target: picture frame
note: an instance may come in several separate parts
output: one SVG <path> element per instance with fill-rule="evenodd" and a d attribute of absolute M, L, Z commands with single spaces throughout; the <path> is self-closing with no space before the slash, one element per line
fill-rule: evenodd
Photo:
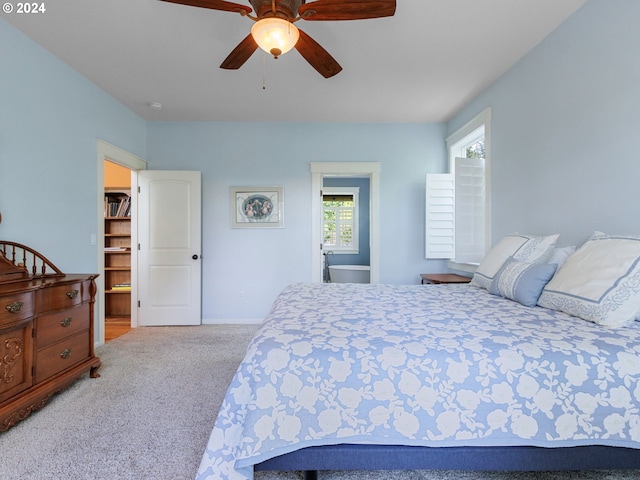
<path fill-rule="evenodd" d="M 230 187 L 231 223 L 232 228 L 284 228 L 284 196 L 283 187 Z"/>

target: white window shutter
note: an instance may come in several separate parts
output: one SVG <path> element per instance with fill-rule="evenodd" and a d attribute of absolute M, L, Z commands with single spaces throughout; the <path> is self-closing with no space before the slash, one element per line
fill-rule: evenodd
<path fill-rule="evenodd" d="M 485 253 L 485 210 L 486 206 L 485 193 L 485 161 L 481 158 L 455 158 L 455 214 L 456 224 L 455 247 L 455 261 L 459 263 L 480 263 Z"/>
<path fill-rule="evenodd" d="M 454 257 L 455 249 L 454 174 L 427 174 L 426 179 L 426 227 L 425 238 L 427 259 L 449 259 Z"/>

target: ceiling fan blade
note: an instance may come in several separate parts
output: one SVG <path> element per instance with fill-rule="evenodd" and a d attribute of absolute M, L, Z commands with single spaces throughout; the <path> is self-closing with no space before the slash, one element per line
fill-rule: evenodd
<path fill-rule="evenodd" d="M 223 0 L 160 0 L 166 2 L 184 5 L 211 9 L 225 11 L 240 13 L 244 15 L 252 13 L 251 7 Z"/>
<path fill-rule="evenodd" d="M 248 60 L 258 47 L 258 46 L 250 33 L 245 39 L 241 41 L 222 63 L 219 68 L 228 69 L 238 69 Z"/>
<path fill-rule="evenodd" d="M 330 78 L 340 72 L 342 68 L 330 54 L 306 33 L 299 29 L 299 39 L 295 46 L 296 49 L 310 65 L 326 78 Z"/>
<path fill-rule="evenodd" d="M 313 2 L 304 4 L 300 6 L 298 12 L 301 17 L 306 20 L 324 21 L 368 19 L 385 17 L 394 15 L 396 8 L 396 0 L 318 0 Z"/>

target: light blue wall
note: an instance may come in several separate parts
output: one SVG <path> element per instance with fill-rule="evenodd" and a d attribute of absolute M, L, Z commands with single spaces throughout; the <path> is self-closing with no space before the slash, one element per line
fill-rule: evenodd
<path fill-rule="evenodd" d="M 596 229 L 612 233 L 640 233 L 640 160 L 637 155 L 640 129 L 640 34 L 640 2 L 636 0 L 591 0 L 554 32 L 449 123 L 447 132 L 452 133 L 487 106 L 492 107 L 492 235 L 494 244 L 504 235 L 515 231 L 535 233 L 561 233 L 560 244 L 580 244 Z"/>
<path fill-rule="evenodd" d="M 0 208 L 3 218 L 0 228 L 0 238 L 25 244 L 39 250 L 65 272 L 97 272 L 98 247 L 90 245 L 91 234 L 97 233 L 99 219 L 97 215 L 97 158 L 96 139 L 102 139 L 143 157 L 145 156 L 146 123 L 110 96 L 51 55 L 3 20 L 0 20 Z"/>
<path fill-rule="evenodd" d="M 202 171 L 203 204 L 203 319 L 260 319 L 267 313 L 276 294 L 289 283 L 311 281 L 311 182 L 310 161 L 381 162 L 381 281 L 391 283 L 419 283 L 419 273 L 440 268 L 441 262 L 428 263 L 424 258 L 424 182 L 426 173 L 442 172 L 445 164 L 444 124 L 352 124 L 173 122 L 149 122 L 148 127 L 147 157 L 150 169 L 175 169 Z M 230 229 L 229 187 L 234 186 L 284 186 L 285 229 Z M 239 300 L 239 291 L 245 291 L 245 300 Z"/>

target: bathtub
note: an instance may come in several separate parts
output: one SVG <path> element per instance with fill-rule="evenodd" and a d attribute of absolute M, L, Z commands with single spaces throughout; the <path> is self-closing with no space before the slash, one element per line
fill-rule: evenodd
<path fill-rule="evenodd" d="M 333 283 L 370 283 L 370 266 L 358 265 L 329 265 L 329 271 L 330 281 Z"/>

